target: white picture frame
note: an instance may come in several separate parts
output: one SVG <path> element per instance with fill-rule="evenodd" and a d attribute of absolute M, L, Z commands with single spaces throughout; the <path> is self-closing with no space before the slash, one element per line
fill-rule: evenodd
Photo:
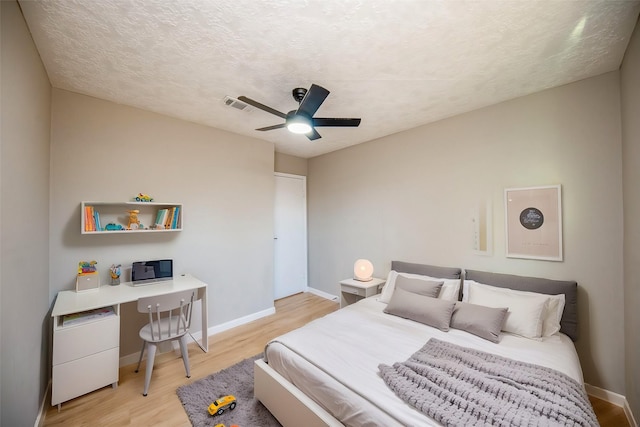
<path fill-rule="evenodd" d="M 507 188 L 504 193 L 505 203 L 506 257 L 553 261 L 563 261 L 561 185 L 515 188 Z"/>

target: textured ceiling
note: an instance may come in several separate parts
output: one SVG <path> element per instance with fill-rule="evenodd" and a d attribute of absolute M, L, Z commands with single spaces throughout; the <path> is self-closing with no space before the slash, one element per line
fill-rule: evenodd
<path fill-rule="evenodd" d="M 640 11 L 640 1 L 398 0 L 215 0 L 59 0 L 19 2 L 53 86 L 274 142 L 276 151 L 302 157 L 311 157 L 350 146 L 495 103 L 618 69 Z M 259 133 L 255 128 L 281 123 L 282 119 L 260 110 L 241 111 L 225 105 L 222 98 L 244 95 L 285 113 L 298 107 L 290 92 L 295 87 L 309 87 L 313 82 L 332 91 L 315 116 L 324 117 L 362 117 L 359 128 L 317 128 L 323 138 L 312 142 L 282 129 Z"/>

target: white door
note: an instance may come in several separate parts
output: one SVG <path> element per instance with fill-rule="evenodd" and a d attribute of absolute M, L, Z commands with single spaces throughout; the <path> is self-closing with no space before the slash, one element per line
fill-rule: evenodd
<path fill-rule="evenodd" d="M 279 299 L 297 293 L 305 291 L 307 287 L 307 233 L 306 210 L 306 177 L 295 175 L 275 173 L 275 187 L 274 264 L 274 298 Z"/>

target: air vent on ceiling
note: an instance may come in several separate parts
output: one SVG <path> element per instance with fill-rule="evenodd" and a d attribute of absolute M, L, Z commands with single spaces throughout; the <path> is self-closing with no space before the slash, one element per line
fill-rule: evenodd
<path fill-rule="evenodd" d="M 251 111 L 251 107 L 247 104 L 237 99 L 227 96 L 225 96 L 224 101 L 225 104 L 234 108 L 244 111 Z"/>

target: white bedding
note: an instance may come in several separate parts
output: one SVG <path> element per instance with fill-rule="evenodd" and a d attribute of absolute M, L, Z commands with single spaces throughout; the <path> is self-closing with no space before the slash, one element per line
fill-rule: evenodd
<path fill-rule="evenodd" d="M 435 426 L 439 425 L 401 400 L 386 385 L 378 373 L 378 365 L 404 361 L 420 348 L 432 337 L 503 356 L 556 369 L 568 375 L 583 385 L 583 379 L 578 357 L 572 342 L 565 334 L 556 334 L 538 341 L 504 333 L 498 345 L 473 335 L 454 329 L 444 332 L 410 320 L 383 313 L 385 305 L 374 296 L 360 301 L 279 337 L 267 345 L 265 353 L 269 365 L 289 381 L 331 413 L 344 424 L 350 426 L 391 426 L 395 425 L 416 426 Z"/>

